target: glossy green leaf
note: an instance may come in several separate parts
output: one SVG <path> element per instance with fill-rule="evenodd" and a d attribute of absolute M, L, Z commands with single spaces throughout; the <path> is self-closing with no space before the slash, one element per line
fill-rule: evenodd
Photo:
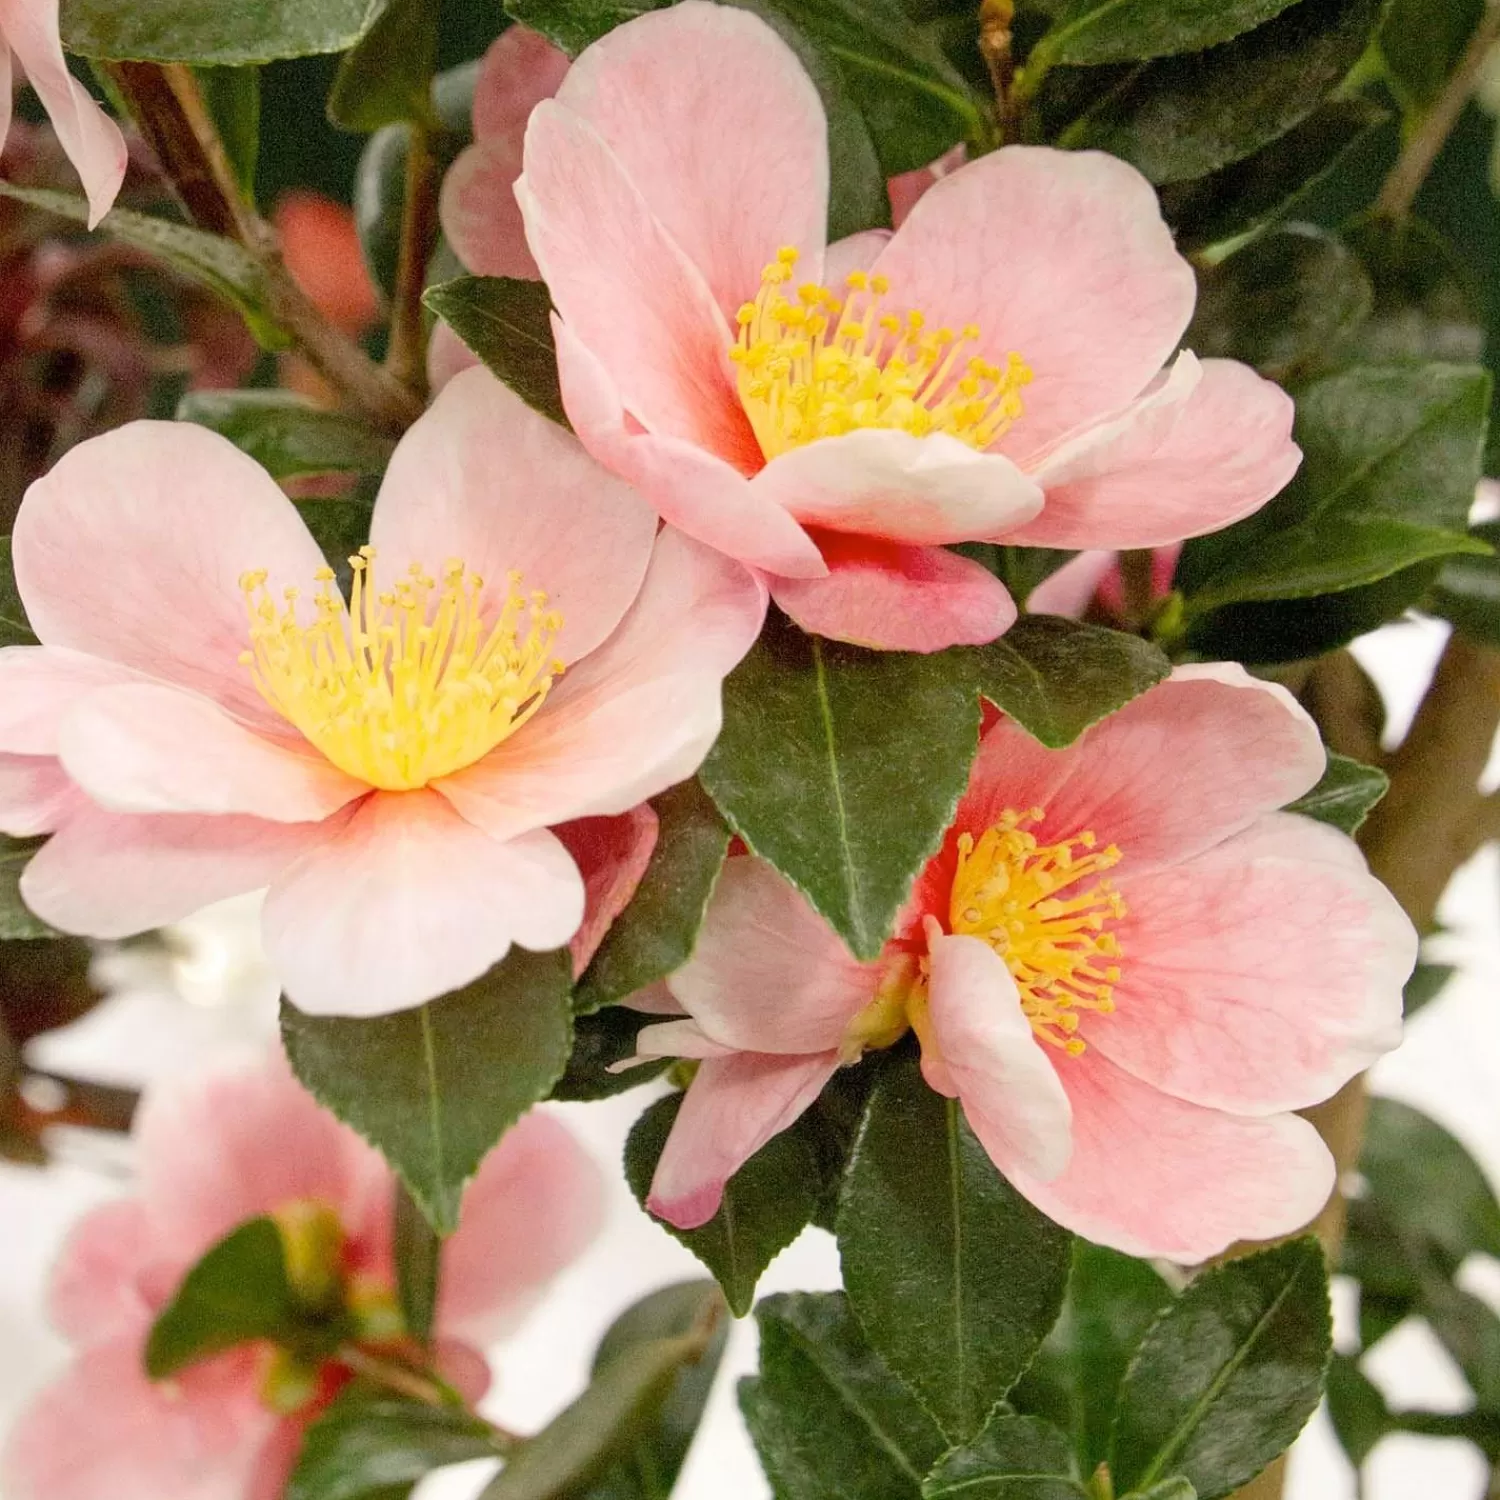
<path fill-rule="evenodd" d="M 980 694 L 1014 719 L 1034 737 L 1052 749 L 1068 746 L 1087 728 L 1167 677 L 1171 665 L 1156 647 L 1131 635 L 1052 616 L 1040 615 L 1023 618 L 996 642 L 963 653 Z"/>
<path fill-rule="evenodd" d="M 533 1103 L 546 1097 L 565 1067 L 570 1043 L 569 962 L 567 953 L 532 954 L 517 949 L 479 981 L 421 1007 L 371 1019 L 310 1016 L 283 1001 L 281 1034 L 294 1072 L 315 1097 L 384 1153 L 434 1227 L 446 1235 L 456 1227 L 463 1188 L 493 1146 Z"/>
<path fill-rule="evenodd" d="M 843 1294 L 796 1293 L 765 1298 L 755 1309 L 760 1331 L 760 1374 L 740 1382 L 740 1404 L 756 1448 L 778 1500 L 920 1500 L 922 1480 L 949 1445 L 920 1404 L 867 1345 Z"/>
<path fill-rule="evenodd" d="M 610 1066 L 635 1055 L 637 1033 L 645 1026 L 658 1023 L 664 1018 L 616 1005 L 574 1017 L 574 1042 L 568 1065 L 549 1097 L 566 1101 L 591 1101 L 611 1097 L 651 1081 L 670 1065 L 670 1059 L 656 1060 L 622 1072 L 609 1072 Z"/>
<path fill-rule="evenodd" d="M 256 174 L 259 156 L 261 107 L 260 77 L 258 68 L 248 67 L 203 67 L 195 70 L 204 100 L 228 156 L 241 192 L 247 201 L 254 202 Z"/>
<path fill-rule="evenodd" d="M 1307 1236 L 1267 1251 L 1223 1264 L 1201 1274 L 1149 1331 L 1122 1381 L 1112 1443 L 1111 1468 L 1118 1491 L 1145 1487 L 1180 1473 L 1193 1484 L 1202 1500 L 1214 1500 L 1242 1486 L 1292 1443 L 1318 1404 L 1331 1345 L 1328 1279 L 1322 1251 L 1316 1240 Z"/>
<path fill-rule="evenodd" d="M 323 409 L 296 393 L 279 390 L 211 390 L 189 392 L 178 405 L 177 420 L 193 422 L 222 434 L 279 480 L 335 473 L 375 475 L 382 473 L 394 445 L 389 437 L 374 432 L 349 416 Z"/>
<path fill-rule="evenodd" d="M 914 1391 L 952 1442 L 973 1438 L 1028 1365 L 1062 1308 L 1070 1264 L 1071 1236 L 1035 1209 L 1000 1175 L 962 1117 L 960 1106 L 929 1089 L 911 1058 L 885 1069 L 872 1092 L 844 1181 L 836 1226 L 846 1291 L 868 1339 L 888 1366 Z"/>
<path fill-rule="evenodd" d="M 954 657 L 866 651 L 806 636 L 776 617 L 724 686 L 724 728 L 701 771 L 702 782 L 736 833 L 800 889 L 858 957 L 877 957 L 917 873 L 939 846 L 963 790 L 977 744 L 979 702 Z"/>
<path fill-rule="evenodd" d="M 1001 1413 L 992 1418 L 970 1443 L 949 1451 L 927 1477 L 922 1488 L 923 1500 L 1048 1500 L 1086 1500 L 1086 1492 L 1074 1476 L 1069 1442 L 1063 1433 L 1036 1418 Z"/>
<path fill-rule="evenodd" d="M 420 1342 L 427 1342 L 432 1332 L 438 1297 L 442 1242 L 404 1185 L 397 1183 L 393 1214 L 393 1246 L 399 1303 L 407 1331 Z"/>
<path fill-rule="evenodd" d="M 1313 818 L 1352 835 L 1361 827 L 1369 813 L 1382 799 L 1389 787 L 1389 778 L 1380 770 L 1353 759 L 1329 752 L 1326 772 L 1314 788 L 1287 807 L 1287 811 Z"/>
<path fill-rule="evenodd" d="M 660 827 L 651 861 L 629 905 L 611 927 L 575 991 L 575 1011 L 581 1014 L 615 1003 L 672 973 L 689 958 L 729 844 L 729 831 L 714 806 L 696 782 L 686 782 L 653 800 Z"/>
<path fill-rule="evenodd" d="M 1498 551 L 1491 556 L 1456 556 L 1446 560 L 1428 597 L 1428 606 L 1432 612 L 1450 621 L 1466 635 L 1486 645 L 1500 647 L 1500 522 L 1487 522 L 1473 528 L 1473 534 Z"/>
<path fill-rule="evenodd" d="M 1205 49 L 1230 40 L 1270 20 L 1288 8 L 1296 0 L 1074 0 L 1064 5 L 1032 57 L 1033 63 L 1044 58 L 1047 63 L 1096 64 L 1144 60 Z"/>
<path fill-rule="evenodd" d="M 388 124 L 409 121 L 427 127 L 435 122 L 430 93 L 437 60 L 439 9 L 429 0 L 385 0 L 367 34 L 343 57 L 327 103 L 330 121 L 346 129 L 372 132 Z"/>
<path fill-rule="evenodd" d="M 19 645 L 35 645 L 39 642 L 31 629 L 15 578 L 12 556 L 12 544 L 10 536 L 0 537 L 0 647 Z"/>
<path fill-rule="evenodd" d="M 425 305 L 450 325 L 471 350 L 503 381 L 535 409 L 562 425 L 568 426 L 558 382 L 555 348 L 550 324 L 551 300 L 544 284 L 501 277 L 464 277 L 430 288 L 424 296 Z"/>
<path fill-rule="evenodd" d="M 816 1158 L 797 1130 L 779 1132 L 738 1170 L 725 1189 L 724 1201 L 714 1219 L 692 1231 L 661 1225 L 712 1271 L 736 1317 L 749 1313 L 758 1279 L 777 1254 L 789 1245 L 809 1222 L 817 1206 L 821 1185 Z M 682 1095 L 671 1095 L 654 1102 L 632 1128 L 625 1150 L 625 1177 L 638 1200 L 644 1205 L 655 1169 L 682 1102 Z"/>
<path fill-rule="evenodd" d="M 53 929 L 30 911 L 20 895 L 19 882 L 24 869 L 44 842 L 44 838 L 17 839 L 0 834 L 0 941 L 46 938 L 57 936 Z"/>

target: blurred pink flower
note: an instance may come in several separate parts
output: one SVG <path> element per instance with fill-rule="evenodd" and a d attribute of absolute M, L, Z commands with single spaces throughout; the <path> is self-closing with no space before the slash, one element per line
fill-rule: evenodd
<path fill-rule="evenodd" d="M 1313 1127 L 1290 1111 L 1322 1101 L 1399 1041 L 1403 985 L 1416 957 L 1412 926 L 1342 833 L 1278 809 L 1310 789 L 1325 766 L 1315 726 L 1285 691 L 1231 666 L 1189 666 L 1060 750 L 1047 750 L 1003 717 L 985 733 L 967 792 L 941 850 L 924 871 L 881 959 L 858 963 L 798 893 L 766 864 L 748 856 L 727 863 L 692 959 L 667 982 L 684 1015 L 641 1031 L 640 1055 L 702 1058 L 656 1172 L 650 1206 L 674 1225 L 693 1228 L 715 1214 L 728 1176 L 808 1107 L 837 1068 L 914 1030 L 928 1084 L 961 1102 L 969 1124 L 1006 1178 L 1056 1222 L 1127 1253 L 1199 1262 L 1238 1239 L 1274 1239 L 1307 1223 L 1331 1191 L 1334 1163 Z"/>
<path fill-rule="evenodd" d="M 1105 550 L 1095 550 L 1080 553 L 1032 589 L 1025 602 L 1028 613 L 1045 613 L 1080 618 L 1094 605 L 1115 619 L 1122 619 L 1127 611 L 1118 552 Z M 1164 600 L 1171 594 L 1176 568 L 1183 548 L 1180 543 L 1154 549 L 1152 557 L 1151 598 L 1153 603 Z"/>
<path fill-rule="evenodd" d="M 167 1382 L 153 1383 L 144 1372 L 144 1349 L 152 1324 L 194 1262 L 237 1225 L 255 1216 L 320 1208 L 335 1213 L 344 1234 L 338 1268 L 359 1299 L 394 1309 L 395 1275 L 390 1242 L 394 1179 L 378 1154 L 313 1102 L 277 1056 L 254 1069 L 215 1075 L 147 1097 L 135 1127 L 141 1181 L 137 1195 L 94 1211 L 76 1227 L 55 1274 L 49 1303 L 53 1322 L 77 1350 L 73 1364 L 19 1418 L 5 1449 L 0 1481 L 9 1500 L 268 1500 L 281 1494 L 306 1424 L 348 1376 L 336 1360 L 323 1368 L 317 1396 L 290 1416 L 269 1405 L 274 1351 L 267 1345 L 247 1345 L 191 1366 Z M 477 1348 L 511 1328 L 555 1275 L 582 1251 L 602 1223 L 602 1180 L 596 1167 L 558 1120 L 534 1113 L 517 1124 L 486 1159 L 466 1193 L 459 1229 L 445 1244 L 436 1328 L 439 1366 L 471 1400 L 483 1394 L 489 1371 Z"/>
<path fill-rule="evenodd" d="M 55 832 L 21 877 L 24 900 L 60 930 L 113 938 L 160 926 L 218 899 L 270 886 L 262 920 L 267 951 L 290 997 L 311 1012 L 372 1015 L 416 1005 L 474 980 L 516 944 L 541 951 L 565 946 L 586 923 L 586 883 L 614 917 L 649 854 L 656 820 L 637 804 L 694 772 L 719 732 L 721 681 L 757 637 L 765 590 L 745 569 L 657 521 L 643 501 L 483 370 L 455 379 L 392 457 L 347 606 L 296 510 L 259 467 L 218 435 L 185 423 L 136 423 L 77 447 L 27 493 L 13 535 L 17 585 L 42 646 L 0 651 L 0 831 Z M 593 828 L 560 842 L 558 825 L 630 815 L 631 852 Z M 611 866 L 582 872 L 570 851 Z"/>

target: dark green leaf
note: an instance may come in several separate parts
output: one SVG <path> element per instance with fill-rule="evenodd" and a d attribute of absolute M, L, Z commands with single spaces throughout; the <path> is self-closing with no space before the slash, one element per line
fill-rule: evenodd
<path fill-rule="evenodd" d="M 248 67 L 204 67 L 195 70 L 205 103 L 222 140 L 240 190 L 248 202 L 254 202 L 261 112 L 260 77 L 258 68 Z"/>
<path fill-rule="evenodd" d="M 1350 1460 L 1357 1468 L 1361 1466 L 1380 1439 L 1397 1428 L 1383 1395 L 1362 1372 L 1354 1359 L 1336 1354 L 1331 1361 L 1327 1378 L 1326 1398 L 1335 1432 Z"/>
<path fill-rule="evenodd" d="M 663 1226 L 714 1274 L 735 1316 L 748 1314 L 760 1275 L 779 1252 L 792 1242 L 809 1222 L 817 1206 L 820 1184 L 816 1157 L 797 1131 L 784 1131 L 776 1135 L 740 1168 L 726 1187 L 723 1203 L 714 1218 L 700 1228 L 683 1231 L 663 1222 Z M 644 1205 L 656 1166 L 682 1102 L 682 1095 L 671 1095 L 656 1101 L 639 1119 L 626 1142 L 625 1163 L 627 1182 Z"/>
<path fill-rule="evenodd" d="M 1211 1269 L 1197 1278 L 1148 1333 L 1122 1383 L 1112 1445 L 1111 1469 L 1118 1489 L 1143 1488 L 1178 1473 L 1190 1480 L 1203 1500 L 1216 1500 L 1243 1485 L 1290 1445 L 1318 1404 L 1331 1344 L 1327 1273 L 1318 1241 L 1307 1237 Z"/>
<path fill-rule="evenodd" d="M 393 448 L 392 439 L 372 431 L 347 415 L 325 410 L 293 392 L 277 390 L 212 390 L 189 392 L 178 405 L 176 419 L 193 422 L 220 433 L 264 467 L 277 480 L 334 473 L 381 474 Z"/>
<path fill-rule="evenodd" d="M 1047 63 L 1094 64 L 1144 60 L 1205 49 L 1227 41 L 1266 22 L 1288 8 L 1296 0 L 1071 0 L 1058 14 L 1051 29 L 1032 54 L 1032 65 L 1044 58 Z"/>
<path fill-rule="evenodd" d="M 463 1187 L 498 1140 L 532 1104 L 546 1096 L 565 1068 L 570 1039 L 568 954 L 534 954 L 516 951 L 472 985 L 415 1009 L 367 1020 L 310 1016 L 283 1002 L 282 1035 L 294 1072 L 318 1100 L 382 1151 L 439 1233 L 451 1233 L 457 1224 Z"/>
<path fill-rule="evenodd" d="M 423 298 L 427 307 L 444 320 L 485 364 L 530 405 L 561 425 L 568 426 L 558 383 L 556 357 L 550 321 L 551 301 L 543 283 L 496 277 L 465 277 L 430 288 Z"/>
<path fill-rule="evenodd" d="M 1351 835 L 1358 831 L 1370 812 L 1384 796 L 1389 786 L 1389 778 L 1380 770 L 1330 751 L 1324 775 L 1313 789 L 1287 807 L 1287 811 L 1313 818 Z"/>
<path fill-rule="evenodd" d="M 965 652 L 979 693 L 1017 721 L 1031 735 L 1052 749 L 1071 744 L 1083 731 L 1166 677 L 1171 665 L 1155 647 L 1133 636 L 1052 616 L 1041 615 L 1022 618 L 1006 635 L 989 645 Z"/>
<path fill-rule="evenodd" d="M 729 844 L 729 830 L 697 782 L 686 782 L 653 801 L 659 820 L 659 833 L 651 861 L 633 897 L 596 952 L 575 993 L 575 1011 L 581 1014 L 615 1003 L 672 973 L 689 958 Z"/>
<path fill-rule="evenodd" d="M 1380 49 L 1386 65 L 1387 79 L 1407 110 L 1422 114 L 1435 103 L 1483 15 L 1486 0 L 1392 0 L 1380 34 Z"/>
<path fill-rule="evenodd" d="M 541 33 L 569 55 L 574 56 L 614 28 L 641 15 L 660 8 L 670 0 L 504 0 L 504 8 L 513 19 Z"/>
<path fill-rule="evenodd" d="M 353 195 L 354 220 L 365 263 L 375 284 L 386 298 L 393 296 L 399 261 L 406 174 L 409 152 L 409 125 L 395 124 L 381 128 L 371 136 L 359 160 Z"/>
<path fill-rule="evenodd" d="M 740 1382 L 740 1403 L 760 1458 L 779 1500 L 920 1500 L 922 1478 L 949 1446 L 924 1410 L 866 1344 L 843 1295 L 798 1293 L 764 1298 L 755 1311 L 760 1330 L 760 1375 Z"/>
<path fill-rule="evenodd" d="M 394 1206 L 393 1243 L 399 1301 L 406 1328 L 417 1341 L 425 1343 L 431 1334 L 438 1296 L 441 1253 L 441 1241 L 404 1185 L 397 1183 Z"/>
<path fill-rule="evenodd" d="M 917 873 L 939 846 L 963 790 L 977 743 L 979 706 L 959 656 L 951 653 L 935 656 L 868 651 L 807 637 L 777 618 L 724 685 L 724 730 L 700 772 L 704 785 L 737 834 L 796 885 L 860 958 L 876 958 Z"/>
<path fill-rule="evenodd" d="M 846 1173 L 837 1222 L 844 1285 L 865 1333 L 886 1364 L 912 1388 L 952 1442 L 973 1438 L 1028 1365 L 1062 1306 L 1068 1275 L 1071 1237 L 1023 1199 L 1000 1175 L 963 1119 L 958 1104 L 928 1089 L 912 1059 L 887 1067 L 876 1084 Z"/>
<path fill-rule="evenodd" d="M 1438 996 L 1457 970 L 1451 965 L 1421 961 L 1417 965 L 1405 987 L 1403 1009 L 1405 1018 L 1409 1020 Z"/>
<path fill-rule="evenodd" d="M 663 1059 L 616 1073 L 608 1071 L 610 1066 L 635 1055 L 637 1034 L 645 1026 L 661 1022 L 662 1017 L 632 1010 L 624 1006 L 608 1006 L 601 1010 L 574 1017 L 574 1046 L 566 1069 L 549 1097 L 557 1100 L 592 1101 L 616 1095 L 652 1080 L 670 1065 L 670 1059 Z"/>
<path fill-rule="evenodd" d="M 372 26 L 356 46 L 342 59 L 327 105 L 330 121 L 348 130 L 372 132 L 390 123 L 410 122 L 427 127 L 435 122 L 430 91 L 437 60 L 439 9 L 431 0 L 385 0 Z"/>
<path fill-rule="evenodd" d="M 38 641 L 30 626 L 14 575 L 11 537 L 0 537 L 0 647 L 19 645 L 37 645 Z"/>
<path fill-rule="evenodd" d="M 44 842 L 44 838 L 15 839 L 0 834 L 0 941 L 46 938 L 57 936 L 53 929 L 30 911 L 20 895 L 19 882 L 24 869 Z"/>
<path fill-rule="evenodd" d="M 1463 633 L 1484 644 L 1500 647 L 1500 522 L 1487 522 L 1473 528 L 1473 534 L 1498 550 L 1496 555 L 1451 557 L 1445 561 L 1427 601 L 1431 611 L 1450 621 Z"/>
<path fill-rule="evenodd" d="M 950 1450 L 927 1477 L 922 1488 L 923 1500 L 953 1500 L 961 1495 L 966 1500 L 1085 1500 L 1086 1492 L 1073 1476 L 1069 1442 L 1062 1432 L 1035 1418 L 998 1413 L 969 1444 Z"/>
<path fill-rule="evenodd" d="M 357 1384 L 347 1388 L 307 1431 L 295 1468 L 286 1485 L 285 1500 L 374 1500 L 388 1489 L 413 1483 L 435 1469 L 476 1459 L 499 1456 L 488 1424 L 459 1406 L 435 1406 Z"/>

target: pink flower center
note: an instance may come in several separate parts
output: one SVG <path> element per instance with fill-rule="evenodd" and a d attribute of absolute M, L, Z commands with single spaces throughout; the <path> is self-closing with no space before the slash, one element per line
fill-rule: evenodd
<path fill-rule="evenodd" d="M 981 356 L 981 330 L 972 324 L 958 333 L 946 327 L 928 332 L 924 315 L 914 309 L 901 315 L 881 309 L 891 287 L 885 277 L 858 271 L 848 276 L 843 300 L 825 286 L 810 282 L 787 295 L 799 253 L 787 246 L 763 272 L 759 295 L 738 312 L 739 337 L 729 353 L 736 366 L 742 403 L 766 459 L 807 443 L 865 428 L 900 430 L 921 437 L 942 432 L 983 451 L 996 441 L 1023 413 L 1021 392 L 1034 376 L 1021 355 L 1011 351 L 1003 368 Z"/>
<path fill-rule="evenodd" d="M 455 559 L 445 564 L 441 586 L 416 563 L 391 590 L 378 590 L 374 578 L 375 549 L 367 546 L 350 559 L 354 580 L 347 609 L 328 568 L 318 571 L 314 622 L 304 626 L 298 615 L 299 590 L 287 588 L 281 609 L 271 597 L 263 570 L 247 573 L 241 579 L 249 617 L 251 649 L 240 655 L 265 700 L 335 765 L 374 787 L 393 791 L 419 788 L 477 761 L 536 714 L 564 665 L 551 652 L 562 621 L 541 592 L 521 593 L 519 573 L 509 574 L 510 593 L 492 626 L 481 614 L 484 581 Z"/>

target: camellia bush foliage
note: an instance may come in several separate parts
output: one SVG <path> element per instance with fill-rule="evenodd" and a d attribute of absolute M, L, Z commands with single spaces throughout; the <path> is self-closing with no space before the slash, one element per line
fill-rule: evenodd
<path fill-rule="evenodd" d="M 1454 870 L 1500 834 L 1500 802 L 1479 785 L 1500 721 L 1500 521 L 1485 501 L 1500 334 L 1500 211 L 1486 83 L 1500 68 L 1500 4 L 1453 0 L 0 0 L 0 51 L 22 75 L 0 175 L 0 1149 L 43 1164 L 54 1122 L 134 1132 L 139 1180 L 67 1241 L 48 1305 L 75 1358 L 5 1438 L 6 1500 L 394 1500 L 446 1465 L 497 1460 L 483 1500 L 666 1500 L 703 1414 L 731 1319 L 754 1317 L 761 1351 L 739 1405 L 776 1500 L 1197 1500 L 1280 1494 L 1283 1455 L 1323 1398 L 1355 1464 L 1398 1430 L 1468 1439 L 1500 1473 L 1500 1323 L 1458 1280 L 1471 1255 L 1500 1255 L 1500 1203 L 1460 1143 L 1412 1108 L 1367 1098 L 1361 1076 L 1450 975 L 1417 955 Z M 148 936 L 223 898 L 264 890 L 263 945 L 282 988 L 280 1048 L 258 1066 L 133 1093 L 35 1072 L 25 1044 L 88 1010 L 90 942 Z M 542 1104 L 642 1090 L 621 1169 L 632 1192 L 707 1273 L 619 1311 L 578 1398 L 538 1432 L 510 1433 L 480 1415 L 489 1344 L 598 1230 L 599 1171 Z M 1396 743 L 1350 642 L 1415 610 L 1453 626 L 1413 725 Z M 1463 1413 L 1392 1410 L 1362 1356 L 1413 1316 L 1448 1347 L 1474 1394 Z M 347 198 L 376 300 L 307 266 L 307 186 Z M 837 1237 L 844 1290 L 756 1296 L 761 1272 L 808 1225 Z M 1358 1338 L 1333 1353 L 1328 1282 L 1357 1286 Z"/>

